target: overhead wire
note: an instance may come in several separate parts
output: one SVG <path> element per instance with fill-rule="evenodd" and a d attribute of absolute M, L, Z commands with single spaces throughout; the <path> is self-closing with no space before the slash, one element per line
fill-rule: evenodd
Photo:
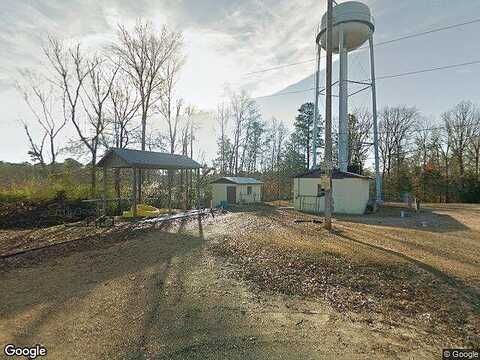
<path fill-rule="evenodd" d="M 374 44 L 375 47 L 381 46 L 408 39 L 419 37 L 438 32 L 460 27 L 480 22 L 480 18 L 479 18 L 459 23 L 436 28 L 416 33 L 410 34 L 384 41 L 379 42 Z M 384 75 L 376 77 L 376 80 L 382 80 L 391 79 L 419 74 L 436 71 L 449 69 L 472 65 L 480 64 L 480 60 L 473 60 L 473 61 L 434 67 L 394 74 Z M 305 60 L 292 63 L 284 64 L 244 74 L 244 76 L 252 75 L 280 69 L 284 68 L 308 63 L 317 61 L 313 58 L 311 59 Z M 300 93 L 311 91 L 316 88 L 312 87 L 307 89 L 288 91 L 275 94 L 260 96 L 256 97 L 256 99 Z M 408 130 L 408 134 L 424 131 L 430 131 L 446 129 L 446 126 L 440 126 L 428 128 Z M 361 69 L 366 75 L 366 72 L 358 58 L 358 54 L 355 54 L 354 57 L 361 67 Z M 464 126 L 480 126 L 480 122 L 473 124 L 468 124 Z M 369 47 L 367 45 L 355 50 L 356 51 L 366 49 Z M 401 153 L 409 153 L 417 150 L 406 150 Z M 319 95 L 325 95 L 321 92 L 325 90 L 324 88 L 319 91 Z M 371 79 L 365 79 L 364 81 L 371 81 Z M 380 136 L 384 132 L 379 132 Z M 408 144 L 405 146 L 409 146 L 413 144 Z M 372 158 L 368 157 L 367 160 Z"/>
<path fill-rule="evenodd" d="M 387 75 L 376 76 L 376 80 L 381 80 L 397 78 L 407 76 L 425 73 L 435 71 L 461 67 L 466 66 L 477 64 L 480 64 L 480 60 L 475 60 L 456 64 L 449 64 L 449 65 L 433 67 L 419 70 Z M 255 97 L 255 99 L 265 98 L 292 94 L 306 92 L 314 90 L 314 86 L 310 88 L 284 92 L 274 94 L 259 96 Z M 321 89 L 319 92 L 320 95 L 324 95 L 320 93 L 325 89 Z M 371 79 L 365 79 L 361 81 L 368 81 Z"/>
<path fill-rule="evenodd" d="M 408 39 L 419 37 L 438 32 L 452 29 L 480 22 L 480 18 L 476 18 L 468 21 L 431 29 L 425 31 L 409 34 L 395 38 L 375 43 L 374 46 L 375 47 L 381 46 Z M 250 72 L 243 75 L 247 76 L 267 72 L 293 66 L 295 66 L 311 62 L 316 61 L 316 58 L 308 59 L 291 63 L 277 65 L 272 67 Z M 369 48 L 368 46 L 364 46 L 354 50 L 357 51 Z M 324 59 L 324 56 L 320 57 Z"/>

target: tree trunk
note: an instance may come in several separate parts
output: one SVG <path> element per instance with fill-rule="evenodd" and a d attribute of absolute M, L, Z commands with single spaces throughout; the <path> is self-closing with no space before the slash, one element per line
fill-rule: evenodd
<path fill-rule="evenodd" d="M 50 138 L 50 143 L 51 161 L 51 165 L 53 166 L 55 164 L 56 160 L 55 148 L 54 143 L 54 135 L 51 133 L 49 134 Z"/>
<path fill-rule="evenodd" d="M 186 209 L 186 201 L 184 189 L 184 171 L 186 170 L 181 169 L 180 172 L 180 191 L 179 189 L 180 196 L 179 196 L 181 204 L 181 205 L 185 211 Z"/>
<path fill-rule="evenodd" d="M 445 187 L 445 203 L 449 203 L 449 176 L 448 165 L 449 163 L 447 158 L 445 161 L 445 182 L 446 180 Z"/>
<path fill-rule="evenodd" d="M 475 161 L 475 169 L 476 177 L 477 181 L 480 181 L 480 155 L 478 151 L 476 152 Z"/>
<path fill-rule="evenodd" d="M 460 181 L 460 189 L 463 190 L 464 188 L 464 180 L 465 168 L 464 163 L 463 154 L 459 154 L 458 159 L 459 163 Z"/>
<path fill-rule="evenodd" d="M 142 114 L 142 118 L 141 122 L 142 126 L 141 150 L 144 151 L 146 150 L 146 127 L 147 113 L 145 109 L 143 109 Z M 144 174 L 143 169 L 139 169 L 138 172 L 138 193 L 137 200 L 138 198 L 138 203 L 142 203 L 143 191 L 142 192 L 143 186 L 143 182 Z"/>
<path fill-rule="evenodd" d="M 91 193 L 92 197 L 95 197 L 96 195 L 96 152 L 92 152 L 91 172 Z"/>

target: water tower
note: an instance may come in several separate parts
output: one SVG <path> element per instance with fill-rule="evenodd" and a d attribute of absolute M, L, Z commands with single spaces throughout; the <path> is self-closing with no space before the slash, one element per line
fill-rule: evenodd
<path fill-rule="evenodd" d="M 333 7 L 332 15 L 333 19 L 332 38 L 332 52 L 339 55 L 339 129 L 338 158 L 340 171 L 347 171 L 348 163 L 348 85 L 350 81 L 348 78 L 348 53 L 359 48 L 366 42 L 369 41 L 370 56 L 371 80 L 365 82 L 353 81 L 357 84 L 359 83 L 365 85 L 364 90 L 371 87 L 372 91 L 372 106 L 375 154 L 376 187 L 377 193 L 377 200 L 380 200 L 381 187 L 379 172 L 377 118 L 376 103 L 375 72 L 373 46 L 373 35 L 375 26 L 368 6 L 360 2 L 354 1 L 346 1 Z M 321 26 L 316 38 L 317 54 L 317 64 L 315 94 L 315 119 L 317 119 L 318 113 L 318 90 L 320 63 L 320 55 L 322 47 L 326 51 L 327 43 L 327 13 L 325 13 L 321 20 Z M 313 157 L 316 157 L 316 150 Z"/>

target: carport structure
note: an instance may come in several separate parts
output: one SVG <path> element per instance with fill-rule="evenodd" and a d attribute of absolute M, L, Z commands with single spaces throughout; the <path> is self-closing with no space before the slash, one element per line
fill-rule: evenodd
<path fill-rule="evenodd" d="M 137 217 L 137 203 L 142 200 L 137 197 L 139 186 L 140 171 L 147 170 L 196 170 L 197 182 L 197 209 L 200 210 L 200 194 L 199 183 L 201 165 L 192 159 L 184 155 L 139 150 L 115 148 L 110 148 L 96 165 L 103 168 L 103 183 L 102 206 L 104 215 L 106 214 L 107 204 L 107 168 L 119 169 L 132 168 L 132 206 L 133 216 Z"/>

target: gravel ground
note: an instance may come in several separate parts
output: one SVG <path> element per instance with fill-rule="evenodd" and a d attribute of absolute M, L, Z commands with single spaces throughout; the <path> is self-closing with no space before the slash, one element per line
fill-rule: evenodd
<path fill-rule="evenodd" d="M 203 220 L 200 231 L 196 222 L 177 223 L 167 228 L 115 234 L 98 234 L 69 246 L 38 252 L 31 258 L 27 256 L 0 268 L 0 344 L 33 345 L 39 343 L 48 348 L 48 359 L 427 359 L 439 358 L 442 346 L 475 344 L 478 340 L 480 253 L 479 207 L 452 207 L 428 209 L 420 215 L 399 220 L 396 211 L 364 217 L 343 217 L 334 222 L 336 233 L 325 233 L 319 224 L 293 222 L 295 218 L 310 219 L 308 215 L 262 207 Z"/>

